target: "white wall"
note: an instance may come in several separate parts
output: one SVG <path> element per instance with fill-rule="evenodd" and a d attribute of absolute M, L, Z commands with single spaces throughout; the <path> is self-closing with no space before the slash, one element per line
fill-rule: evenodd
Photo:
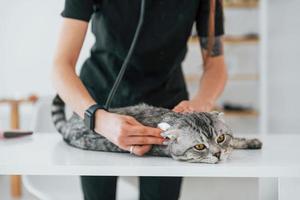
<path fill-rule="evenodd" d="M 24 1 L 18 0 L 0 0 L 0 97 L 7 96 L 21 96 L 30 93 L 36 93 L 40 95 L 46 95 L 54 93 L 49 78 L 52 60 L 61 21 L 60 13 L 63 7 L 64 0 L 53 0 L 49 1 L 29 0 Z M 269 12 L 268 57 L 269 99 L 268 103 L 269 117 L 269 126 L 271 132 L 298 132 L 300 126 L 298 114 L 300 111 L 300 107 L 296 105 L 300 99 L 300 94 L 295 91 L 300 85 L 298 78 L 300 71 L 298 64 L 298 58 L 300 51 L 298 47 L 299 42 L 300 24 L 299 15 L 300 2 L 296 0 L 281 1 L 279 0 L 269 0 Z M 249 10 L 246 14 L 248 18 L 242 17 L 242 12 L 232 12 L 228 14 L 231 19 L 236 19 L 234 24 L 227 24 L 227 32 L 236 33 L 236 34 L 255 30 L 257 26 L 256 17 L 257 13 Z M 93 42 L 93 36 L 89 34 L 78 65 L 79 67 L 84 59 L 89 53 L 89 48 Z M 4 117 L 3 108 L 0 108 L 0 121 Z M 248 26 L 241 26 L 247 20 Z M 228 97 L 232 92 L 228 88 Z M 5 126 L 6 122 L 1 122 L 2 126 Z M 232 59 L 227 62 L 233 62 Z"/>
<path fill-rule="evenodd" d="M 50 80 L 50 73 L 60 27 L 62 20 L 60 16 L 64 4 L 64 0 L 50 0 L 46 1 L 34 0 L 0 0 L 0 90 L 0 98 L 7 97 L 22 97 L 32 93 L 38 94 L 40 96 L 47 96 L 55 93 Z M 83 49 L 78 62 L 78 66 L 81 66 L 85 58 L 89 55 L 89 51 L 94 39 L 90 31 L 86 39 Z M 32 107 L 29 105 L 21 107 L 21 126 L 28 129 Z M 8 119 L 9 108 L 6 106 L 0 106 L 0 128 L 7 128 L 9 124 Z"/>
<path fill-rule="evenodd" d="M 300 100 L 300 92 L 299 94 L 300 82 L 299 76 L 300 72 L 299 62 L 300 48 L 299 50 L 300 40 L 299 36 L 300 34 L 300 0 L 288 0 L 284 1 L 278 0 L 269 0 L 269 23 L 268 30 L 269 28 L 268 39 L 268 84 L 269 91 L 268 93 L 269 99 L 268 103 L 269 117 L 269 127 L 271 132 L 282 133 L 288 133 L 290 132 L 299 133 L 300 127 L 299 118 L 300 108 L 299 104 Z"/>
<path fill-rule="evenodd" d="M 0 0 L 0 74 L 0 96 L 15 96 L 26 95 L 33 92 L 42 95 L 47 95 L 54 92 L 50 80 L 50 73 L 53 57 L 55 51 L 61 20 L 60 14 L 63 8 L 64 0 L 58 0 L 45 1 L 35 0 Z M 84 57 L 87 57 L 89 53 L 88 47 L 92 45 L 93 39 L 89 33 L 87 40 L 79 62 L 79 66 L 82 62 Z"/>
<path fill-rule="evenodd" d="M 43 95 L 52 92 L 51 86 L 49 81 L 49 75 L 51 63 L 55 46 L 55 43 L 58 31 L 59 19 L 59 9 L 62 5 L 62 1 L 55 0 L 53 1 L 48 1 L 26 0 L 28 1 L 13 0 L 9 1 L 5 0 L 1 0 L 0 14 L 1 22 L 0 44 L 1 44 L 0 52 L 1 60 L 0 67 L 1 65 L 1 86 L 0 95 L 18 96 L 32 92 L 36 92 Z"/>

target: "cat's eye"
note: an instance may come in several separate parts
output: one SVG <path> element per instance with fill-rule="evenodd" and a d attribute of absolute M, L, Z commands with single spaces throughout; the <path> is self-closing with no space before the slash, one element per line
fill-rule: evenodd
<path fill-rule="evenodd" d="M 206 149 L 206 146 L 203 144 L 198 144 L 194 146 L 195 149 L 200 151 Z"/>
<path fill-rule="evenodd" d="M 218 144 L 219 142 L 219 144 L 223 142 L 224 142 L 225 138 L 225 136 L 226 135 L 222 134 L 218 136 L 216 140 Z"/>

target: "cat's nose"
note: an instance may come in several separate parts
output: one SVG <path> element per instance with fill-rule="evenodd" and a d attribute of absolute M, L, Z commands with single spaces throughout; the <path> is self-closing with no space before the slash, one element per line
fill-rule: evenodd
<path fill-rule="evenodd" d="M 218 157 L 216 158 L 220 159 L 221 154 L 220 150 L 219 152 L 214 153 L 213 156 Z"/>

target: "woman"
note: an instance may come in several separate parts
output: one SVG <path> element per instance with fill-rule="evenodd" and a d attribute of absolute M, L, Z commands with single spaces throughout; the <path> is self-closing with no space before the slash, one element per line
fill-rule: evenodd
<path fill-rule="evenodd" d="M 227 77 L 223 54 L 221 37 L 223 33 L 223 17 L 221 1 L 209 0 L 147 0 L 146 5 L 144 22 L 134 52 L 116 95 L 112 102 L 112 107 L 119 107 L 137 104 L 143 102 L 156 106 L 170 108 L 177 112 L 204 111 L 210 111 L 219 95 L 223 90 Z M 135 154 L 141 156 L 148 152 L 153 144 L 162 144 L 164 140 L 160 135 L 160 129 L 143 126 L 132 117 L 109 113 L 102 108 L 128 51 L 139 19 L 140 0 L 105 0 L 97 2 L 92 0 L 65 0 L 65 5 L 62 15 L 64 19 L 54 63 L 53 74 L 53 82 L 61 98 L 78 114 L 83 118 L 88 118 L 96 123 L 91 129 L 104 136 L 122 149 L 130 151 Z M 181 64 L 186 53 L 186 44 L 195 21 L 203 55 L 205 59 L 204 71 L 198 92 L 193 98 L 189 100 L 181 68 Z M 140 200 L 178 199 L 181 185 L 181 177 L 140 177 Z M 116 182 L 117 177 L 100 177 L 82 176 L 81 180 L 85 200 L 106 200 L 115 198 Z M 89 57 L 82 66 L 79 78 L 76 74 L 75 67 L 88 27 L 89 21 L 92 21 L 92 30 L 96 40 Z M 85 115 L 92 112 L 90 116 Z"/>

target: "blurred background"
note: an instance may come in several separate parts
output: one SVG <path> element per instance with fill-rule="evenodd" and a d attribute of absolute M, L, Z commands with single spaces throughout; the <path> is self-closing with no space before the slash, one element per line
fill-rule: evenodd
<path fill-rule="evenodd" d="M 225 0 L 225 49 L 226 61 L 229 72 L 229 80 L 224 93 L 217 102 L 216 109 L 224 111 L 227 120 L 238 134 L 250 133 L 259 134 L 282 134 L 299 133 L 300 126 L 299 119 L 300 108 L 298 104 L 300 100 L 300 82 L 299 78 L 300 70 L 298 58 L 300 54 L 300 37 L 300 0 Z M 39 98 L 50 96 L 55 93 L 50 80 L 50 72 L 60 26 L 62 19 L 60 15 L 64 5 L 64 0 L 28 0 L 24 1 L 18 0 L 0 0 L 0 100 L 15 99 L 25 100 L 20 105 L 20 128 L 30 129 L 34 105 L 26 99 L 33 93 Z M 188 43 L 189 50 L 183 65 L 186 80 L 191 96 L 195 93 L 201 74 L 201 57 L 198 39 L 194 30 Z M 0 129 L 8 129 L 10 125 L 10 105 L 3 102 L 0 106 Z M 77 67 L 78 71 L 87 56 L 94 41 L 93 35 L 89 31 Z"/>
<path fill-rule="evenodd" d="M 297 104 L 300 100 L 300 95 L 297 89 L 300 85 L 298 77 L 300 71 L 298 57 L 300 50 L 298 46 L 299 42 L 300 26 L 299 14 L 300 4 L 297 0 L 282 1 L 278 0 L 269 0 L 262 6 L 255 0 L 228 0 L 225 9 L 226 47 L 225 45 L 226 60 L 229 71 L 230 77 L 224 93 L 218 103 L 218 107 L 245 108 L 244 112 L 231 112 L 227 115 L 236 132 L 253 132 L 288 133 L 297 132 L 300 128 L 299 118 L 300 108 Z M 23 98 L 35 93 L 38 97 L 52 95 L 56 92 L 53 89 L 49 78 L 61 20 L 60 13 L 62 11 L 64 0 L 43 1 L 33 0 L 22 1 L 18 0 L 1 0 L 0 15 L 0 99 L 9 98 Z M 194 92 L 201 73 L 201 58 L 197 38 L 193 37 L 188 44 L 189 51 L 184 64 L 184 69 L 191 96 Z M 78 70 L 88 54 L 94 40 L 93 36 L 89 33 L 85 42 L 78 64 Z M 24 103 L 21 107 L 21 121 L 22 127 L 26 128 L 27 122 L 30 118 L 32 106 Z M 8 106 L 0 105 L 0 127 L 5 128 L 9 126 L 8 120 L 9 110 Z"/>

